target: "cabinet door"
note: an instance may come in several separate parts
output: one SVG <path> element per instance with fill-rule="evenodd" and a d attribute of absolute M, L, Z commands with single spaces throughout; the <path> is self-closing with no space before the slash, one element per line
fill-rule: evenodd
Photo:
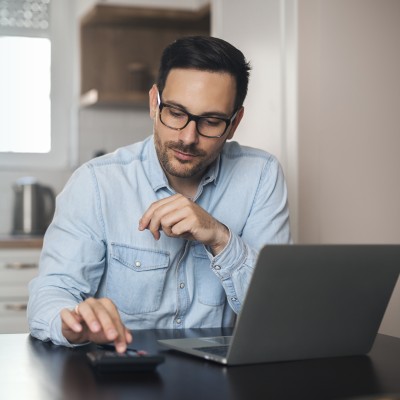
<path fill-rule="evenodd" d="M 28 298 L 18 298 L 14 297 L 10 299 L 0 299 L 0 334 L 5 333 L 24 333 L 29 332 L 28 324 L 26 314 L 27 304 Z"/>
<path fill-rule="evenodd" d="M 26 310 L 29 296 L 28 293 L 28 283 L 37 275 L 38 269 L 38 264 L 40 253 L 40 249 L 0 249 L 0 333 L 19 333 L 28 332 L 28 325 L 26 315 Z"/>

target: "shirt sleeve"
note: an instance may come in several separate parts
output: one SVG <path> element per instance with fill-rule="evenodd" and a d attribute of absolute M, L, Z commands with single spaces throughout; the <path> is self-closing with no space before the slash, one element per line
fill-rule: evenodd
<path fill-rule="evenodd" d="M 38 339 L 68 346 L 72 346 L 61 333 L 61 326 L 60 311 L 64 308 L 72 308 L 87 297 L 95 295 L 105 268 L 105 260 L 106 248 L 104 239 L 104 225 L 101 215 L 100 198 L 93 170 L 88 164 L 75 171 L 64 189 L 57 198 L 55 215 L 45 235 L 39 266 L 39 275 L 28 284 L 30 294 L 27 313 L 31 334 Z"/>
<path fill-rule="evenodd" d="M 211 268 L 220 279 L 226 293 L 228 302 L 235 313 L 239 312 L 247 291 L 248 286 L 261 248 L 268 244 L 288 244 L 292 242 L 290 233 L 289 212 L 287 197 L 287 190 L 283 172 L 277 158 L 271 157 L 265 165 L 263 169 L 251 211 L 241 234 L 233 233 L 230 229 L 230 238 L 228 244 L 219 254 L 214 257 L 208 252 L 211 263 Z"/>

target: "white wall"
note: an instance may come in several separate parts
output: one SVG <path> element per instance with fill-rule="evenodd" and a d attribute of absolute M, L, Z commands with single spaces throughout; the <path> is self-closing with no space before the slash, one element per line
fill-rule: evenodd
<path fill-rule="evenodd" d="M 299 66 L 300 208 L 300 229 L 302 242 L 357 242 L 400 243 L 400 185 L 398 175 L 400 168 L 400 158 L 398 154 L 400 147 L 400 2 L 396 0 L 342 0 L 330 1 L 306 0 L 301 2 L 299 21 Z"/>
<path fill-rule="evenodd" d="M 299 137 L 299 237 L 302 242 L 331 243 L 400 243 L 400 158 L 398 154 L 400 147 L 400 46 L 400 2 L 396 0 L 300 0 L 299 5 Z M 381 327 L 383 333 L 400 336 L 400 288 L 398 284 Z"/>
<path fill-rule="evenodd" d="M 110 109 L 103 107 L 101 108 L 84 108 L 79 111 L 79 152 L 78 159 L 79 165 L 93 158 L 96 151 L 112 152 L 117 148 L 142 140 L 152 133 L 152 122 L 148 110 L 124 108 L 118 108 Z"/>
<path fill-rule="evenodd" d="M 225 39 L 240 49 L 252 65 L 248 96 L 245 102 L 245 115 L 234 138 L 242 144 L 260 148 L 265 150 L 277 156 L 283 167 L 288 185 L 292 233 L 295 241 L 297 237 L 297 126 L 296 122 L 297 102 L 296 96 L 297 74 L 296 66 L 297 60 L 296 32 L 297 20 L 296 0 L 252 0 L 245 2 L 238 0 L 213 0 L 212 5 L 212 35 Z"/>

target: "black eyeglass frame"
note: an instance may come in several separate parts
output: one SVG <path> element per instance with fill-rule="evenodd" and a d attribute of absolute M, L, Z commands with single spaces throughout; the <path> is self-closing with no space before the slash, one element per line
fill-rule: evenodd
<path fill-rule="evenodd" d="M 195 121 L 197 133 L 203 137 L 212 138 L 220 138 L 225 135 L 228 128 L 233 122 L 236 117 L 239 110 L 238 108 L 230 118 L 225 118 L 214 116 L 200 116 L 192 114 L 176 106 L 161 102 L 160 93 L 158 93 L 159 118 L 162 124 L 167 127 L 174 130 L 179 131 L 183 130 L 191 121 Z M 174 109 L 176 109 L 188 116 L 188 120 L 184 126 L 180 128 L 175 128 L 168 125 L 161 119 L 161 112 L 164 107 L 168 107 Z M 223 121 L 226 125 L 224 130 L 222 134 L 215 136 L 209 136 L 204 134 L 199 131 L 198 126 L 198 121 L 201 119 L 206 119 L 211 117 Z"/>

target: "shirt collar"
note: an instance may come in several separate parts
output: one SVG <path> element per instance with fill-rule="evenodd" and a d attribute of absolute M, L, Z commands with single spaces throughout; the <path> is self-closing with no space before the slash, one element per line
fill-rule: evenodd
<path fill-rule="evenodd" d="M 212 182 L 213 182 L 215 186 L 217 184 L 217 180 L 219 173 L 220 165 L 220 161 L 221 155 L 219 154 L 215 161 L 209 166 L 205 174 L 204 175 L 202 180 L 200 184 L 204 186 L 205 185 Z"/>
<path fill-rule="evenodd" d="M 154 134 L 148 139 L 147 150 L 147 161 L 148 165 L 147 168 L 149 172 L 149 176 L 152 187 L 155 192 L 164 187 L 169 187 L 168 180 L 162 168 L 157 155 L 155 148 L 154 139 Z"/>

